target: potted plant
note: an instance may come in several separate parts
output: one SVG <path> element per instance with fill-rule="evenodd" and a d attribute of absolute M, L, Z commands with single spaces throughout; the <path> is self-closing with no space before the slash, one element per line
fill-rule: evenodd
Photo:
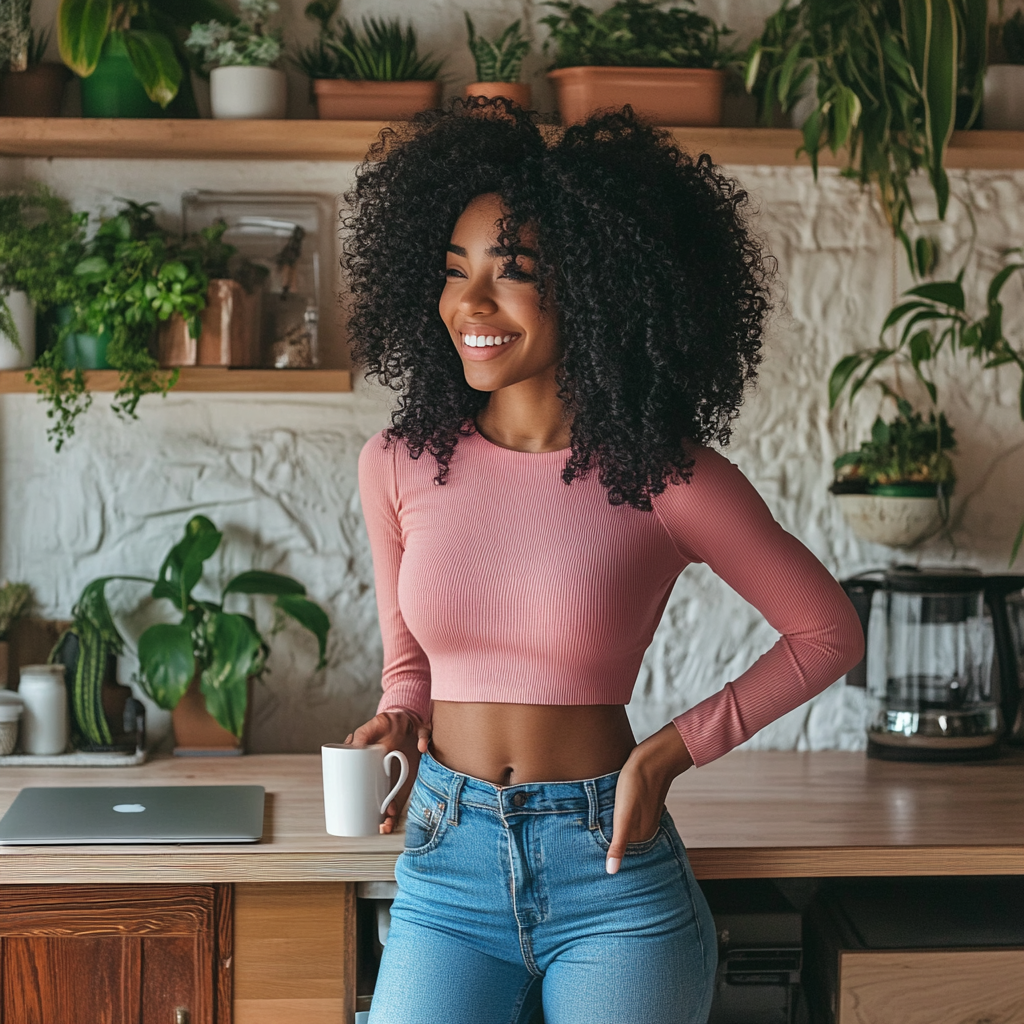
<path fill-rule="evenodd" d="M 943 413 L 930 412 L 927 423 L 907 400 L 885 389 L 897 402 L 897 415 L 890 423 L 876 417 L 869 439 L 856 450 L 842 454 L 834 461 L 835 479 L 831 488 L 850 527 L 863 539 L 898 547 L 911 547 L 934 535 L 948 520 L 948 501 L 955 482 L 955 473 L 948 453 L 956 448 L 953 430 Z"/>
<path fill-rule="evenodd" d="M 988 67 L 985 72 L 984 89 L 984 125 L 986 129 L 1007 130 L 1024 130 L 1024 11 L 1018 10 L 1008 19 L 1003 18 L 1003 4 L 1000 0 L 998 21 L 993 27 Z"/>
<path fill-rule="evenodd" d="M 440 102 L 441 84 L 439 77 L 443 61 L 419 53 L 415 29 L 409 24 L 403 26 L 399 19 L 363 18 L 361 34 L 345 19 L 335 20 L 340 0 L 314 0 L 306 7 L 306 16 L 319 23 L 320 29 L 316 42 L 300 51 L 294 63 L 310 77 L 320 119 L 391 120 L 407 118 L 418 111 L 437 106 Z"/>
<path fill-rule="evenodd" d="M 5 582 L 0 585 L 0 689 L 7 688 L 9 679 L 9 633 L 14 623 L 27 612 L 31 599 L 31 589 L 27 583 Z"/>
<path fill-rule="evenodd" d="M 208 280 L 194 259 L 184 248 L 181 240 L 158 226 L 151 208 L 156 204 L 125 201 L 122 210 L 102 223 L 71 272 L 74 293 L 57 328 L 55 342 L 38 359 L 32 376 L 43 399 L 49 403 L 53 422 L 48 434 L 58 450 L 74 434 L 76 418 L 89 406 L 82 369 L 110 367 L 119 371 L 120 385 L 114 397 L 113 409 L 120 417 L 136 419 L 136 407 L 143 394 L 166 394 L 177 380 L 178 372 L 164 373 L 150 351 L 158 326 L 176 313 L 194 321 L 198 332 L 199 315 L 205 306 Z"/>
<path fill-rule="evenodd" d="M 60 0 L 57 21 L 58 43 L 62 60 L 82 80 L 82 116 L 147 118 L 163 116 L 198 117 L 189 74 L 189 60 L 181 34 L 197 22 L 215 19 L 231 21 L 236 17 L 220 0 Z"/>
<path fill-rule="evenodd" d="M 158 358 L 162 367 L 178 367 L 191 365 L 245 367 L 260 365 L 259 324 L 265 269 L 247 260 L 237 261 L 237 249 L 222 240 L 228 224 L 221 219 L 184 241 L 180 255 L 209 279 L 205 308 L 200 312 L 196 333 L 196 318 L 175 313 L 159 327 Z"/>
<path fill-rule="evenodd" d="M 213 117 L 232 119 L 282 119 L 287 113 L 287 80 L 284 72 L 276 67 L 283 50 L 282 32 L 268 28 L 267 21 L 279 8 L 275 0 L 240 0 L 240 19 L 232 23 L 215 20 L 194 24 L 185 44 L 210 74 L 210 98 Z"/>
<path fill-rule="evenodd" d="M 193 591 L 200 582 L 205 562 L 218 550 L 223 535 L 206 516 L 195 516 L 187 523 L 182 539 L 168 552 L 155 579 L 132 576 L 113 576 L 95 580 L 86 587 L 75 609 L 78 648 L 72 692 L 75 720 L 102 729 L 99 697 L 104 659 L 123 650 L 124 642 L 114 622 L 105 593 L 111 579 L 148 583 L 152 600 L 168 600 L 181 617 L 177 623 L 158 623 L 147 628 L 138 638 L 139 684 L 158 706 L 171 711 L 177 753 L 236 754 L 244 752 L 245 727 L 249 716 L 251 681 L 264 673 L 270 646 L 250 615 L 225 610 L 230 595 L 275 597 L 275 612 L 298 623 L 316 637 L 319 654 L 317 669 L 324 667 L 329 620 L 321 607 L 305 596 L 305 588 L 289 576 L 257 570 L 240 573 L 225 585 L 217 601 L 195 597 Z"/>
<path fill-rule="evenodd" d="M 73 213 L 66 202 L 41 185 L 29 186 L 0 193 L 0 370 L 31 367 L 35 348 L 36 311 L 45 313 L 52 308 L 70 300 L 76 290 L 72 271 L 83 252 L 86 215 Z"/>
<path fill-rule="evenodd" d="M 720 124 L 726 67 L 735 60 L 734 52 L 721 41 L 731 31 L 689 8 L 674 7 L 664 10 L 653 0 L 619 0 L 600 15 L 574 0 L 557 0 L 544 4 L 559 12 L 541 19 L 551 33 L 544 47 L 555 44 L 554 69 L 547 74 L 556 89 L 559 111 L 564 124 L 580 121 L 596 109 L 618 108 L 626 104 L 664 126 L 711 126 Z"/>
<path fill-rule="evenodd" d="M 756 99 L 756 122 L 766 127 L 788 126 L 786 118 L 801 100 L 810 82 L 813 65 L 810 60 L 811 54 L 804 32 L 804 10 L 799 1 L 791 6 L 789 0 L 783 0 L 780 8 L 767 18 L 761 36 L 751 42 L 745 55 L 744 84 L 747 92 Z"/>
<path fill-rule="evenodd" d="M 831 0 L 799 0 L 795 20 L 770 56 L 767 74 L 777 67 L 778 76 L 763 79 L 773 103 L 790 110 L 803 84 L 812 77 L 816 84 L 816 102 L 803 124 L 803 146 L 817 175 L 819 151 L 827 145 L 834 154 L 843 148 L 847 154 L 846 175 L 875 188 L 894 233 L 909 245 L 904 229 L 905 214 L 914 215 L 908 181 L 919 168 L 928 172 L 942 220 L 948 203 L 949 185 L 944 166 L 946 149 L 954 126 L 971 127 L 981 108 L 987 41 L 987 6 L 984 0 L 896 0 L 892 3 L 856 0 L 838 5 Z M 766 50 L 755 45 L 749 52 L 745 78 L 757 82 Z"/>
<path fill-rule="evenodd" d="M 468 35 L 468 45 L 475 62 L 477 80 L 466 86 L 465 93 L 466 97 L 480 96 L 486 98 L 503 97 L 516 103 L 524 109 L 529 109 L 531 102 L 530 86 L 519 81 L 523 59 L 530 51 L 530 42 L 521 34 L 521 20 L 514 21 L 493 41 L 477 35 L 470 15 L 466 11 L 465 16 Z"/>
<path fill-rule="evenodd" d="M 56 117 L 60 114 L 64 88 L 71 75 L 63 64 L 43 61 L 49 40 L 49 32 L 36 32 L 31 24 L 31 0 L 6 0 L 0 7 L 0 116 Z"/>

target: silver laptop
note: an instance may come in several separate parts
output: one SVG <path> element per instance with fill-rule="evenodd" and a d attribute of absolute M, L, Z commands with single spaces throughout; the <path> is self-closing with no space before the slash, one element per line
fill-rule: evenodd
<path fill-rule="evenodd" d="M 218 786 L 90 787 L 27 787 L 21 790 L 0 822 L 0 845 L 195 843 L 254 843 L 262 837 L 265 793 L 263 786 L 245 785 Z"/>

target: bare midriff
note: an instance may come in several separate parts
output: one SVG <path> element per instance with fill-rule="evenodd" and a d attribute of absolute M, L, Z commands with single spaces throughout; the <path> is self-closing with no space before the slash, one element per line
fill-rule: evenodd
<path fill-rule="evenodd" d="M 504 786 L 522 783 L 580 780 L 613 773 L 622 767 L 636 743 L 623 705 L 548 705 L 435 701 L 433 705 L 431 755 L 451 770 Z"/>

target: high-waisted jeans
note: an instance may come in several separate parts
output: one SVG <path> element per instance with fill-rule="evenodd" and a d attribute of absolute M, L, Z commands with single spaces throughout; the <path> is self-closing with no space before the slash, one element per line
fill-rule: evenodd
<path fill-rule="evenodd" d="M 703 1024 L 708 1016 L 717 957 L 716 933 L 708 906 L 696 882 L 671 817 L 665 813 L 653 838 L 628 846 L 618 874 L 605 873 L 618 772 L 583 781 L 527 783 L 502 787 L 451 770 L 423 754 L 409 804 L 404 850 L 396 865 L 398 888 L 369 1019 L 371 1024 L 525 1024 L 542 1002 L 545 1024 Z"/>

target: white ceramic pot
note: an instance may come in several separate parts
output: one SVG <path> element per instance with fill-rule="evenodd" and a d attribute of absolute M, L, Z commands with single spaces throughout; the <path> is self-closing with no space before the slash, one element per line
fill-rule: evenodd
<path fill-rule="evenodd" d="M 988 67 L 985 74 L 984 87 L 984 128 L 994 130 L 1024 130 L 1024 65 L 995 64 Z"/>
<path fill-rule="evenodd" d="M 287 80 L 284 71 L 265 67 L 229 66 L 212 69 L 210 77 L 210 99 L 213 118 L 232 119 L 281 119 L 286 116 L 287 104 Z"/>
<path fill-rule="evenodd" d="M 835 496 L 847 522 L 856 534 L 863 539 L 888 546 L 905 548 L 914 546 L 937 533 L 943 525 L 939 503 L 937 497 L 902 497 L 862 494 L 840 494 Z"/>
<path fill-rule="evenodd" d="M 0 370 L 24 369 L 31 366 L 35 358 L 35 310 L 26 293 L 19 291 L 13 291 L 5 297 L 18 333 L 19 349 L 4 333 L 0 331 Z"/>

